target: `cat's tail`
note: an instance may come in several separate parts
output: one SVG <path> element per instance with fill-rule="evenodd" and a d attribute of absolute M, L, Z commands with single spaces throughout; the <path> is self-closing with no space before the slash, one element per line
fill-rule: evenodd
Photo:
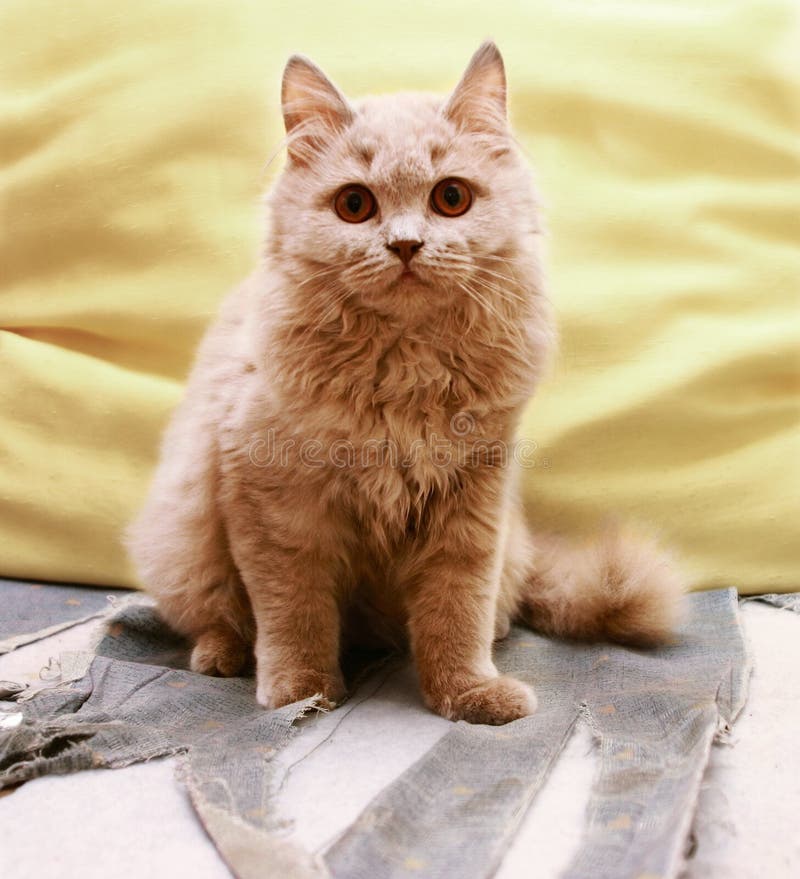
<path fill-rule="evenodd" d="M 526 624 L 537 630 L 554 635 L 581 639 L 606 640 L 642 646 L 667 642 L 680 621 L 686 582 L 672 558 L 648 535 L 612 527 L 596 539 L 576 545 L 552 536 L 534 537 L 532 561 L 524 587 L 518 612 Z"/>

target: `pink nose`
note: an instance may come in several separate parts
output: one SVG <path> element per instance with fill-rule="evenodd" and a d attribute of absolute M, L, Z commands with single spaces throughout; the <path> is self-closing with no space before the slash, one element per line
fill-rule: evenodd
<path fill-rule="evenodd" d="M 407 267 L 414 256 L 422 247 L 424 242 L 416 240 L 396 240 L 386 244 L 387 248 L 396 254 Z"/>

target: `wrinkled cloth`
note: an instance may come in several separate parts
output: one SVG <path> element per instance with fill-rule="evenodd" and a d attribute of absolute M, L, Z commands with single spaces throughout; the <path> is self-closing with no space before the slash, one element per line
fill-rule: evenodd
<path fill-rule="evenodd" d="M 456 723 L 418 762 L 380 793 L 321 859 L 304 852 L 282 835 L 272 796 L 281 780 L 275 759 L 301 717 L 315 706 L 314 698 L 269 712 L 256 705 L 253 680 L 212 678 L 187 671 L 188 644 L 163 626 L 150 606 L 126 607 L 112 622 L 85 676 L 72 686 L 40 693 L 23 707 L 23 723 L 0 733 L 0 788 L 46 774 L 98 767 L 113 768 L 167 754 L 184 753 L 181 771 L 199 818 L 237 877 L 332 877 L 347 879 L 417 876 L 489 877 L 494 872 L 523 815 L 580 717 L 590 722 L 599 742 L 600 766 L 593 785 L 584 840 L 566 877 L 673 877 L 680 865 L 701 778 L 714 736 L 730 727 L 745 699 L 749 666 L 734 590 L 695 594 L 688 599 L 689 616 L 672 646 L 650 651 L 552 640 L 516 627 L 496 651 L 499 668 L 535 685 L 541 703 L 536 715 L 499 728 Z"/>
<path fill-rule="evenodd" d="M 0 654 L 48 636 L 68 627 L 114 610 L 113 601 L 131 593 L 125 590 L 113 589 L 100 589 L 76 585 L 16 581 L 0 578 Z"/>

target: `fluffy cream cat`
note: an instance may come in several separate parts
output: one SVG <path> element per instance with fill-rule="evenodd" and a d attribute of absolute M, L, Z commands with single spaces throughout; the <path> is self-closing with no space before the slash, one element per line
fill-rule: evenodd
<path fill-rule="evenodd" d="M 339 656 L 347 642 L 410 644 L 426 704 L 448 718 L 499 725 L 531 713 L 537 704 L 531 687 L 496 672 L 491 647 L 516 618 L 556 635 L 651 643 L 667 638 L 676 618 L 683 583 L 669 561 L 651 542 L 610 534 L 578 549 L 530 533 L 523 518 L 513 451 L 516 426 L 553 347 L 554 331 L 537 255 L 537 206 L 530 176 L 507 125 L 505 69 L 495 45 L 481 46 L 449 99 L 408 93 L 348 102 L 316 66 L 298 56 L 288 60 L 281 95 L 288 141 L 288 165 L 269 196 L 270 225 L 263 264 L 227 301 L 202 343 L 184 400 L 172 418 L 148 500 L 129 534 L 129 547 L 143 583 L 156 597 L 165 619 L 193 639 L 192 669 L 210 674 L 239 675 L 255 658 L 258 701 L 273 708 L 316 694 L 332 705 L 345 696 Z"/>

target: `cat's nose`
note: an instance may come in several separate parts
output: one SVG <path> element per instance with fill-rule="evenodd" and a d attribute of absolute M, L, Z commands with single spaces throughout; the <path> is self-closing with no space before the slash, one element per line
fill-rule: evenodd
<path fill-rule="evenodd" d="M 422 247 L 424 242 L 418 240 L 400 239 L 387 243 L 387 248 L 396 254 L 407 267 L 414 256 Z"/>

